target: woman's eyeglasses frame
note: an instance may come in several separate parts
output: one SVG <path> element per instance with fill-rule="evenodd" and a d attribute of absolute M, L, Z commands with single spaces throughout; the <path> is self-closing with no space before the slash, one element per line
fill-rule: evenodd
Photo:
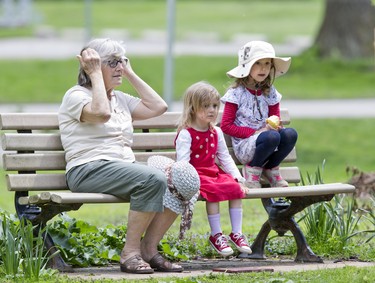
<path fill-rule="evenodd" d="M 111 60 L 107 60 L 105 63 L 111 68 L 116 68 L 119 62 L 120 63 L 125 65 L 123 66 L 126 66 L 128 61 L 128 58 L 124 57 L 119 58 L 121 59 L 115 58 Z"/>

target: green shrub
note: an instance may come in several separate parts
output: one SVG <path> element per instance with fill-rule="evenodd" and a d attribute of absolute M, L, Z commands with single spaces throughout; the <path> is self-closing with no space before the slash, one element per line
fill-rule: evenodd
<path fill-rule="evenodd" d="M 370 234 L 370 236 L 365 242 L 367 243 L 373 239 L 375 231 L 374 229 L 360 230 L 361 221 L 365 221 L 374 227 L 374 215 L 372 211 L 366 211 L 362 209 L 356 209 L 354 196 L 349 196 L 341 194 L 334 196 L 332 201 L 322 202 L 307 207 L 302 213 L 298 221 L 303 223 L 303 230 L 309 243 L 313 250 L 322 255 L 334 255 L 349 256 L 356 252 L 352 247 L 356 245 L 350 241 L 355 236 L 365 234 Z M 324 183 L 322 173 L 324 170 L 325 160 L 322 164 L 322 170 L 318 167 L 315 173 L 311 175 L 307 173 L 306 179 L 301 176 L 302 183 L 311 185 Z"/>
<path fill-rule="evenodd" d="M 47 229 L 39 229 L 37 235 L 34 235 L 34 228 L 30 221 L 20 221 L 14 216 L 0 210 L 1 219 L 0 234 L 0 247 L 1 253 L 0 257 L 1 267 L 1 273 L 5 274 L 5 277 L 12 279 L 23 278 L 31 280 L 37 280 L 42 276 L 48 276 L 54 273 L 54 271 L 47 268 L 47 263 L 56 253 L 49 255 L 44 246 L 44 235 Z"/>
<path fill-rule="evenodd" d="M 109 225 L 104 228 L 99 228 L 84 221 L 72 218 L 63 213 L 60 218 L 50 224 L 48 230 L 51 236 L 52 236 L 57 247 L 61 250 L 64 260 L 75 266 L 85 267 L 93 265 L 105 265 L 112 261 L 119 261 L 121 251 L 125 243 L 126 228 L 123 226 L 117 226 Z"/>

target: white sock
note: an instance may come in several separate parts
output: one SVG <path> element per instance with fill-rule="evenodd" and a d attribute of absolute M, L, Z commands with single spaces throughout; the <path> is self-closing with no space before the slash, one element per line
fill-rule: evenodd
<path fill-rule="evenodd" d="M 242 233 L 242 212 L 243 212 L 242 208 L 230 208 L 229 211 L 232 228 L 232 232 L 235 233 Z"/>
<path fill-rule="evenodd" d="M 218 233 L 222 233 L 220 222 L 220 214 L 214 214 L 212 215 L 208 215 L 208 220 L 211 230 L 211 235 L 213 236 L 217 234 Z"/>

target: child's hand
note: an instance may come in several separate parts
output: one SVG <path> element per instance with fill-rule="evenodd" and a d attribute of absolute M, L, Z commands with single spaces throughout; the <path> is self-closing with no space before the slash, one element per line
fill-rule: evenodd
<path fill-rule="evenodd" d="M 266 121 L 267 127 L 274 130 L 278 130 L 279 129 L 281 124 L 280 121 L 279 117 L 275 115 L 273 115 L 266 119 Z"/>
<path fill-rule="evenodd" d="M 241 190 L 246 196 L 250 191 L 250 188 L 249 188 L 243 184 L 240 184 Z"/>

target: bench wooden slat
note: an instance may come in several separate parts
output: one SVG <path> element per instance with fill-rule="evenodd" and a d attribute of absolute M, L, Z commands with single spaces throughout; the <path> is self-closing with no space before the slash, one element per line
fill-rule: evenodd
<path fill-rule="evenodd" d="M 151 149 L 155 150 L 166 149 L 175 149 L 174 142 L 176 136 L 176 132 L 168 132 L 162 133 L 158 132 L 160 133 L 142 133 L 134 134 L 133 144 L 132 149 L 135 150 L 146 150 Z"/>
<path fill-rule="evenodd" d="M 301 180 L 300 171 L 298 167 L 280 167 L 280 173 L 285 180 L 289 183 L 293 184 L 297 184 L 300 183 Z M 264 181 L 263 183 L 265 183 Z"/>
<path fill-rule="evenodd" d="M 81 192 L 79 196 L 74 195 L 77 193 L 63 193 L 55 194 L 55 193 L 51 195 L 51 200 L 56 203 L 66 204 L 73 203 L 80 203 L 80 201 L 77 202 L 77 198 L 78 196 L 78 200 L 82 200 L 85 203 L 121 203 L 125 202 L 125 200 L 112 195 L 95 193 L 89 193 L 86 197 L 86 193 L 82 193 Z"/>
<path fill-rule="evenodd" d="M 346 193 L 354 193 L 355 187 L 349 184 L 335 183 L 328 184 L 324 184 L 304 186 L 298 186 L 283 188 L 270 188 L 252 189 L 246 197 L 246 199 L 265 198 L 292 197 L 306 196 L 327 195 Z M 43 192 L 43 193 L 26 197 L 22 197 L 19 199 L 19 203 L 24 205 L 29 204 L 42 204 L 50 202 L 61 204 L 86 203 L 120 203 L 125 202 L 125 200 L 111 195 L 98 193 L 57 193 Z"/>
<path fill-rule="evenodd" d="M 27 197 L 20 197 L 18 202 L 22 205 L 33 204 L 38 204 L 53 203 L 61 204 L 84 203 L 122 203 L 126 202 L 125 200 L 108 194 L 96 193 L 56 193 L 45 192 Z"/>
<path fill-rule="evenodd" d="M 5 130 L 35 130 L 58 129 L 58 124 L 57 113 L 0 113 L 0 129 Z M 179 112 L 167 112 L 160 116 L 155 118 L 144 120 L 138 121 L 134 121 L 133 125 L 135 129 L 147 129 L 170 128 L 175 128 L 181 113 Z M 280 111 L 281 119 L 284 125 L 288 125 L 290 122 L 290 118 L 288 110 L 283 107 Z M 222 110 L 219 113 L 218 121 L 220 121 L 222 114 Z"/>
<path fill-rule="evenodd" d="M 49 203 L 52 201 L 51 198 L 51 194 L 47 192 L 44 192 L 39 194 L 28 196 L 30 197 L 25 197 L 25 200 L 23 200 L 28 202 L 24 204 L 38 204 Z M 21 204 L 22 204 L 20 201 L 18 202 Z"/>
<path fill-rule="evenodd" d="M 3 150 L 28 151 L 42 151 L 63 150 L 60 135 L 56 133 L 7 133 L 1 134 L 1 139 Z M 176 132 L 153 132 L 151 133 L 135 133 L 133 143 L 135 144 L 132 146 L 133 150 L 162 149 L 174 149 L 174 140 L 176 136 Z"/>
<path fill-rule="evenodd" d="M 22 134 L 6 133 L 1 135 L 2 144 L 3 150 L 24 151 L 61 151 L 63 150 L 59 134 Z M 174 150 L 174 142 L 176 133 L 172 132 L 167 133 L 139 133 L 134 135 L 134 145 L 132 147 L 134 151 L 141 150 L 156 150 L 169 149 Z M 295 147 L 283 162 L 295 162 L 297 158 Z M 238 160 L 236 159 L 232 148 L 228 149 L 235 160 L 236 164 L 240 164 Z M 228 140 L 229 145 L 231 144 Z"/>
<path fill-rule="evenodd" d="M 3 155 L 3 166 L 5 170 L 18 171 L 27 171 L 50 170 L 65 170 L 66 165 L 64 152 L 51 152 L 49 153 L 35 153 L 15 154 L 17 153 Z"/>
<path fill-rule="evenodd" d="M 6 177 L 7 186 L 9 191 L 34 191 L 55 190 L 67 190 L 66 180 L 65 177 L 65 173 L 54 173 L 52 174 L 7 174 Z"/>
<path fill-rule="evenodd" d="M 58 129 L 58 120 L 57 113 L 2 113 L 0 116 L 0 129 L 5 130 L 37 130 L 54 129 Z M 176 124 L 180 116 L 180 112 L 167 112 L 161 116 L 146 120 L 134 121 L 133 126 L 137 129 L 169 128 L 176 128 Z"/>
<path fill-rule="evenodd" d="M 269 188 L 251 189 L 249 193 L 246 198 L 248 199 L 257 198 L 267 198 L 288 197 L 309 196 L 326 195 L 346 193 L 354 193 L 355 187 L 351 185 L 347 184 L 339 183 L 331 183 L 329 184 L 324 184 L 301 186 L 295 186 L 276 188 Z"/>
<path fill-rule="evenodd" d="M 151 129 L 166 128 L 175 129 L 177 126 L 178 120 L 181 114 L 180 112 L 166 112 L 161 116 L 145 120 L 137 120 L 133 122 L 133 127 L 136 129 Z"/>
<path fill-rule="evenodd" d="M 35 153 L 31 154 L 27 153 L 23 154 L 9 153 L 3 155 L 3 169 L 10 171 L 27 171 L 25 172 L 56 170 L 65 170 L 66 165 L 65 158 L 65 154 L 62 152 L 53 152 L 51 153 Z M 148 158 L 154 155 L 162 155 L 170 158 L 175 159 L 175 152 L 171 151 L 154 151 L 150 152 L 135 152 L 135 157 L 138 162 L 147 162 Z"/>
<path fill-rule="evenodd" d="M 12 150 L 23 151 L 42 150 L 46 151 L 53 150 L 63 150 L 60 137 L 60 134 L 54 133 L 45 134 L 33 133 L 28 134 L 14 133 L 5 133 L 1 135 L 1 139 L 3 150 Z"/>
<path fill-rule="evenodd" d="M 60 151 L 59 152 L 51 152 L 23 153 L 19 154 L 15 153 L 7 153 L 3 155 L 3 169 L 10 171 L 28 171 L 51 170 L 65 170 L 66 165 L 64 152 Z M 149 152 L 139 151 L 134 151 L 137 162 L 147 162 L 148 158 L 154 155 L 162 155 L 170 158 L 175 159 L 176 155 L 174 151 L 153 150 Z M 295 162 L 296 158 L 294 150 L 284 159 L 283 164 L 288 163 Z M 238 165 L 240 165 L 234 154 L 232 150 L 230 150 L 230 153 Z"/>
<path fill-rule="evenodd" d="M 41 173 L 35 174 L 7 174 L 6 177 L 8 189 L 10 191 L 38 191 L 67 190 L 65 178 L 65 172 L 61 170 L 61 173 L 57 173 L 45 174 Z M 288 182 L 296 184 L 300 182 L 300 175 L 298 167 L 281 167 L 280 171 L 282 175 Z"/>
<path fill-rule="evenodd" d="M 176 154 L 175 151 L 154 151 L 150 152 L 133 152 L 135 153 L 135 157 L 138 162 L 147 163 L 148 158 L 155 155 L 161 155 L 169 158 L 174 159 L 176 158 Z"/>
<path fill-rule="evenodd" d="M 327 195 L 345 193 L 354 193 L 355 187 L 351 185 L 347 184 L 339 183 L 331 183 L 329 184 L 310 185 L 304 186 L 295 186 L 276 188 L 269 188 L 251 189 L 249 193 L 246 198 L 248 199 L 257 198 L 266 198 L 289 197 L 308 196 Z"/>
<path fill-rule="evenodd" d="M 57 113 L 1 113 L 0 118 L 0 129 L 5 130 L 33 130 L 44 129 L 42 130 L 49 129 L 58 129 L 58 124 Z"/>

